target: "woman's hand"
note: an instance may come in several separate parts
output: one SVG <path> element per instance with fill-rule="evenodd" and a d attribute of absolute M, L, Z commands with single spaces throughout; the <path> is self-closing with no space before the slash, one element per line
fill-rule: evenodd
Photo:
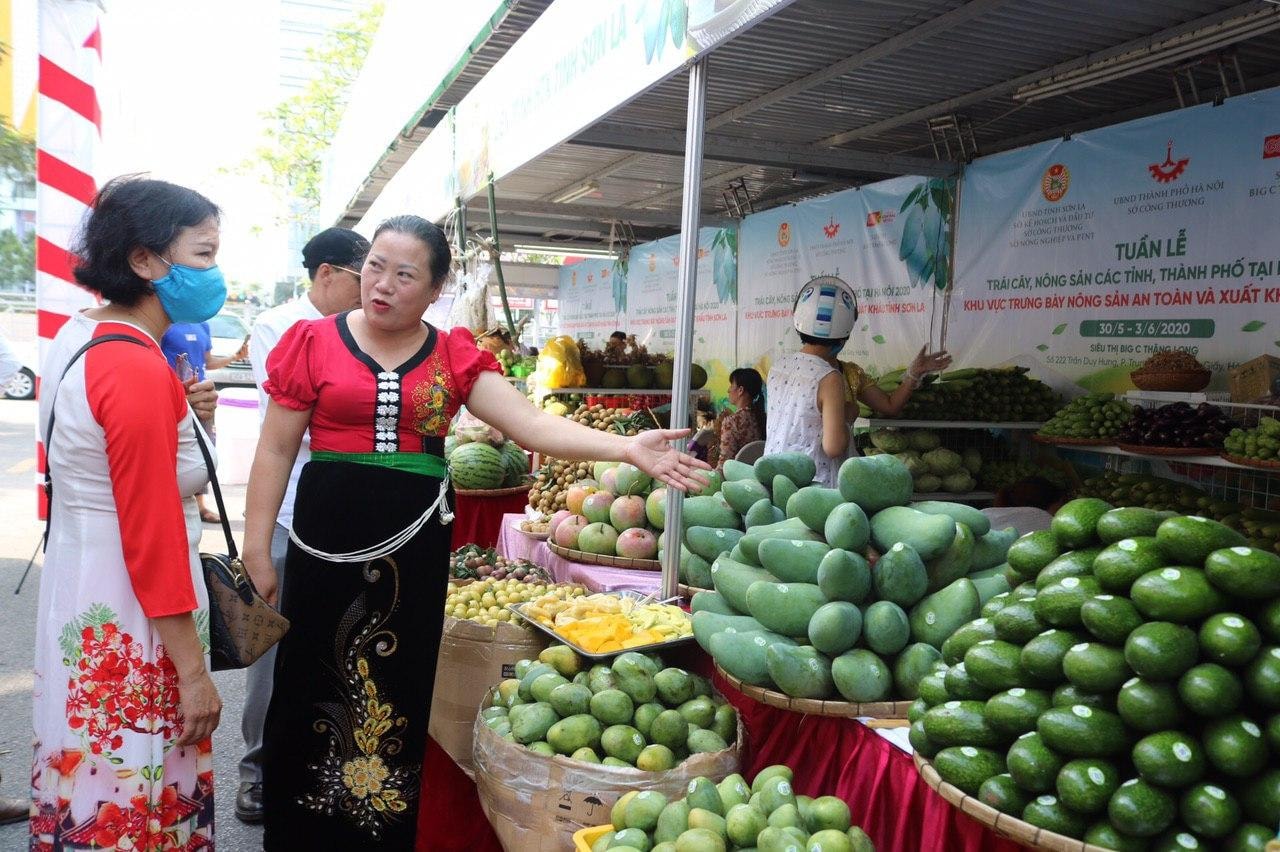
<path fill-rule="evenodd" d="M 258 593 L 271 605 L 275 607 L 277 596 L 277 574 L 269 555 L 256 553 L 252 551 L 245 551 L 242 555 L 242 561 L 245 570 Z"/>
<path fill-rule="evenodd" d="M 188 676 L 179 676 L 179 694 L 180 710 L 183 720 L 183 732 L 176 744 L 183 747 L 193 745 L 211 736 L 219 723 L 222 706 L 222 702 L 207 670 L 202 664 L 199 669 Z"/>
<path fill-rule="evenodd" d="M 923 346 L 912 362 L 908 372 L 917 378 L 922 378 L 926 375 L 944 370 L 952 363 L 952 357 L 944 350 L 931 353 L 926 353 L 926 347 Z"/>
<path fill-rule="evenodd" d="M 188 402 L 200 420 L 207 422 L 213 421 L 215 414 L 218 396 L 213 380 L 206 380 L 200 383 L 192 379 L 183 384 Z"/>
<path fill-rule="evenodd" d="M 697 474 L 698 470 L 712 470 L 707 463 L 675 449 L 669 442 L 690 435 L 690 429 L 678 430 L 650 430 L 628 440 L 625 453 L 627 461 L 659 481 L 680 491 L 701 490 L 709 484 L 709 480 Z"/>

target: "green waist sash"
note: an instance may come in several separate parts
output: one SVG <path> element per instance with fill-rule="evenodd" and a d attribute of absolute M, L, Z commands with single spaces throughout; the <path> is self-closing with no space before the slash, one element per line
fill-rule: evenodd
<path fill-rule="evenodd" d="M 448 468 L 444 458 L 433 454 L 400 452 L 388 453 L 349 453 L 325 451 L 313 451 L 310 458 L 314 461 L 344 462 L 384 467 L 441 479 L 447 478 Z"/>

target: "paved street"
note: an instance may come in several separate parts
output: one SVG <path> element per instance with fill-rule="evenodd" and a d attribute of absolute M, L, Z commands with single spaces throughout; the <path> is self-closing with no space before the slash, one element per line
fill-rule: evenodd
<path fill-rule="evenodd" d="M 0 795 L 26 796 L 30 777 L 32 660 L 41 563 L 39 556 L 19 596 L 12 593 L 41 535 L 42 527 L 35 518 L 34 447 L 35 403 L 0 399 L 0 632 Z M 244 677 L 240 672 L 227 672 L 214 675 L 224 706 L 221 724 L 216 733 L 214 750 L 217 799 L 217 847 L 224 852 L 250 852 L 261 848 L 261 831 L 236 821 L 233 811 L 237 780 L 236 768 L 242 749 L 240 726 Z M 0 828 L 0 852 L 15 852 L 26 849 L 27 828 L 25 823 Z M 243 487 L 232 487 L 226 495 L 235 531 L 242 532 Z M 223 550 L 220 531 L 207 526 L 202 547 L 209 550 Z"/>

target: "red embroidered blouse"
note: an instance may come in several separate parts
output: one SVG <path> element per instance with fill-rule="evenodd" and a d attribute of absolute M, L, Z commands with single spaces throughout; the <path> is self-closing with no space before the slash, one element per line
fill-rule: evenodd
<path fill-rule="evenodd" d="M 351 453 L 388 452 L 424 452 L 424 439 L 445 437 L 452 418 L 466 401 L 478 376 L 485 371 L 502 372 L 493 354 L 478 349 L 470 332 L 461 328 L 446 332 L 429 326 L 426 342 L 414 356 L 394 370 L 385 370 L 357 346 L 344 313 L 318 320 L 297 322 L 284 334 L 267 359 L 268 378 L 262 388 L 276 403 L 297 411 L 312 409 L 310 444 L 312 450 Z"/>

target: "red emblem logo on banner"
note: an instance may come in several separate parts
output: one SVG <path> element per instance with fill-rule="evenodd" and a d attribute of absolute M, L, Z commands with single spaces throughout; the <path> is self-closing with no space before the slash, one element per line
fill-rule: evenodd
<path fill-rule="evenodd" d="M 881 211 L 873 211 L 868 214 L 866 221 L 866 226 L 869 228 L 878 226 L 882 220 L 882 215 Z"/>
<path fill-rule="evenodd" d="M 594 279 L 594 275 L 592 274 L 588 274 L 587 277 L 587 283 L 592 283 Z"/>
<path fill-rule="evenodd" d="M 790 226 L 788 222 L 784 222 L 780 224 L 778 231 L 777 238 L 779 246 L 784 248 L 788 246 L 791 240 Z"/>
<path fill-rule="evenodd" d="M 1175 161 L 1172 156 L 1172 139 L 1168 143 L 1166 159 L 1163 163 L 1150 164 L 1148 168 L 1154 180 L 1161 183 L 1170 183 L 1179 178 L 1187 168 L 1190 158 L 1182 158 Z"/>
<path fill-rule="evenodd" d="M 833 215 L 829 218 L 829 223 L 822 228 L 824 234 L 827 239 L 834 239 L 840 231 L 840 223 L 836 222 Z"/>
<path fill-rule="evenodd" d="M 1280 134 L 1265 136 L 1262 155 L 1264 159 L 1280 157 Z"/>
<path fill-rule="evenodd" d="M 1047 201 L 1054 202 L 1060 201 L 1067 193 L 1070 185 L 1070 171 L 1065 164 L 1057 163 L 1050 166 L 1044 173 L 1042 177 L 1041 188 L 1042 195 Z"/>

